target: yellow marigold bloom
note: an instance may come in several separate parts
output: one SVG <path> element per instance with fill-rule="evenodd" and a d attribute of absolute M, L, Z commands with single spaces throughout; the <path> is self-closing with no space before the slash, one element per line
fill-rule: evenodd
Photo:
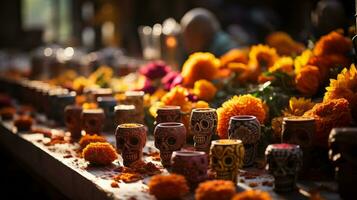
<path fill-rule="evenodd" d="M 292 58 L 290 57 L 281 57 L 275 62 L 273 66 L 269 68 L 269 72 L 274 72 L 278 71 L 283 72 L 287 74 L 292 74 L 294 70 L 294 62 Z"/>
<path fill-rule="evenodd" d="M 252 65 L 258 66 L 259 69 L 263 71 L 274 65 L 274 64 L 278 59 L 279 57 L 277 53 L 275 48 L 272 48 L 266 45 L 262 45 L 261 44 L 253 46 L 252 47 L 249 53 L 249 63 Z"/>
<path fill-rule="evenodd" d="M 217 89 L 214 85 L 214 84 L 209 81 L 203 79 L 198 81 L 197 80 L 194 84 L 194 87 L 193 92 L 199 99 L 209 101 L 214 98 L 215 94 L 216 96 Z"/>
<path fill-rule="evenodd" d="M 218 119 L 218 135 L 222 138 L 227 138 L 227 131 L 229 123 L 230 117 L 238 115 L 251 115 L 256 116 L 260 123 L 263 124 L 265 121 L 267 114 L 264 104 L 261 99 L 255 97 L 249 94 L 245 95 L 235 96 L 229 100 L 223 103 L 221 107 L 217 109 Z"/>
<path fill-rule="evenodd" d="M 272 200 L 272 199 L 269 193 L 264 191 L 256 190 L 247 190 L 243 192 L 241 192 L 239 193 L 234 196 L 233 196 L 232 200 Z"/>
<path fill-rule="evenodd" d="M 315 66 L 308 65 L 304 67 L 303 67 L 296 76 L 295 78 L 295 82 L 297 90 L 303 94 L 306 95 L 310 96 L 314 95 L 317 91 L 320 85 L 321 76 L 320 73 L 319 69 Z"/>
<path fill-rule="evenodd" d="M 296 74 L 298 74 L 302 68 L 308 64 L 310 59 L 313 55 L 312 51 L 308 49 L 308 50 L 303 51 L 301 55 L 296 57 L 294 61 L 295 71 Z"/>
<path fill-rule="evenodd" d="M 220 59 L 221 63 L 221 67 L 225 67 L 224 68 L 228 67 L 228 64 L 233 63 L 242 63 L 247 64 L 248 62 L 248 55 L 246 51 L 239 49 L 233 49 L 222 55 Z"/>
<path fill-rule="evenodd" d="M 101 86 L 109 84 L 110 81 L 113 76 L 113 71 L 110 67 L 106 66 L 100 66 L 99 68 L 90 75 L 88 79 L 92 82 L 97 84 Z"/>
<path fill-rule="evenodd" d="M 188 89 L 181 86 L 177 86 L 173 88 L 161 98 L 161 102 L 165 105 L 173 105 L 180 106 L 182 111 L 185 112 L 190 112 L 192 107 L 192 102 L 190 102 L 187 96 L 188 94 Z"/>
<path fill-rule="evenodd" d="M 209 53 L 197 52 L 198 53 L 191 54 L 188 59 L 187 59 L 183 65 L 182 71 L 181 74 L 184 80 L 183 81 L 185 85 L 189 86 L 193 86 L 194 82 L 201 79 L 212 80 L 216 75 L 218 71 L 218 69 L 220 65 L 220 60 L 216 58 L 213 54 Z"/>
<path fill-rule="evenodd" d="M 194 106 L 196 108 L 209 108 L 209 104 L 205 101 L 199 100 L 201 101 L 197 101 Z"/>
<path fill-rule="evenodd" d="M 342 72 L 338 75 L 336 79 L 331 79 L 330 81 L 330 85 L 326 88 L 326 92 L 324 96 L 324 103 L 333 99 L 344 98 L 349 102 L 352 113 L 355 119 L 357 119 L 357 72 L 356 68 L 354 64 L 352 64 L 349 70 L 346 68 L 342 70 Z"/>
<path fill-rule="evenodd" d="M 314 47 L 313 51 L 316 56 L 328 55 L 333 54 L 345 54 L 352 50 L 352 40 L 343 36 L 341 33 L 334 31 L 322 37 L 317 42 Z"/>
<path fill-rule="evenodd" d="M 289 107 L 284 110 L 283 113 L 284 116 L 292 116 L 290 115 L 297 116 L 301 116 L 307 111 L 311 109 L 315 104 L 315 103 L 311 101 L 311 99 L 301 97 L 301 98 L 292 97 L 289 101 Z"/>
<path fill-rule="evenodd" d="M 255 82 L 257 79 L 260 73 L 260 69 L 259 68 L 257 65 L 253 65 L 241 63 L 230 63 L 229 65 L 228 63 L 228 68 L 233 72 L 237 73 L 237 79 L 240 84 L 241 82 L 241 84 L 246 82 L 249 81 Z"/>
<path fill-rule="evenodd" d="M 299 54 L 304 50 L 305 46 L 301 43 L 294 41 L 287 33 L 283 32 L 275 32 L 268 35 L 268 37 L 266 39 L 266 44 L 272 47 L 276 48 L 277 52 L 281 55 L 295 55 Z"/>
<path fill-rule="evenodd" d="M 74 79 L 73 84 L 72 86 L 74 90 L 81 93 L 85 87 L 87 87 L 91 85 L 93 85 L 93 83 L 88 79 L 82 76 L 81 76 Z"/>

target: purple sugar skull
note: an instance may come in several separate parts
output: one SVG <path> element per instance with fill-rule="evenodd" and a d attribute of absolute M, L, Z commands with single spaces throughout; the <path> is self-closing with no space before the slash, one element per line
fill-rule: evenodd
<path fill-rule="evenodd" d="M 71 137 L 74 139 L 79 139 L 81 136 L 81 130 L 82 130 L 80 121 L 81 121 L 82 108 L 81 106 L 73 105 L 67 105 L 65 109 L 65 123 L 68 130 L 71 134 Z"/>
<path fill-rule="evenodd" d="M 131 123 L 128 123 L 124 124 L 119 124 L 116 130 L 116 145 L 118 150 L 120 150 L 123 160 L 124 166 L 129 166 L 135 162 L 141 160 L 143 155 L 143 149 L 146 143 L 147 136 L 146 133 L 146 128 L 141 124 Z"/>
<path fill-rule="evenodd" d="M 340 196 L 344 199 L 356 199 L 355 183 L 357 179 L 357 155 L 356 151 L 357 147 L 357 128 L 353 127 L 345 128 L 336 128 L 332 129 L 329 138 L 329 157 L 335 167 L 336 179 L 338 183 Z"/>
<path fill-rule="evenodd" d="M 183 175 L 192 187 L 196 187 L 200 182 L 205 181 L 208 177 L 207 173 L 208 165 L 208 158 L 206 153 L 205 152 L 197 151 L 174 151 L 172 155 L 171 161 L 172 165 L 172 172 L 175 173 Z"/>
<path fill-rule="evenodd" d="M 161 162 L 164 167 L 169 167 L 171 164 L 171 156 L 173 151 L 177 151 L 181 149 L 185 143 L 186 137 L 186 131 L 185 126 L 181 123 L 171 122 L 167 122 L 165 123 L 161 123 L 156 126 L 154 131 L 155 143 L 155 147 L 159 149 L 160 150 L 160 154 Z"/>
<path fill-rule="evenodd" d="M 278 192 L 286 192 L 294 190 L 296 187 L 296 181 L 298 173 L 302 165 L 302 151 L 298 145 L 282 143 L 283 144 L 274 144 L 268 145 L 265 152 L 267 164 L 266 169 L 274 176 L 275 180 L 274 189 Z"/>
<path fill-rule="evenodd" d="M 194 109 L 191 114 L 190 121 L 190 130 L 193 135 L 194 145 L 196 150 L 208 152 L 210 147 L 212 135 L 216 134 L 217 124 L 217 114 L 215 109 L 211 108 L 197 108 L 199 109 Z"/>
<path fill-rule="evenodd" d="M 236 116 L 232 116 L 230 119 L 228 130 L 229 139 L 238 139 L 242 141 L 243 142 L 245 151 L 244 164 L 245 167 L 253 165 L 254 162 L 256 157 L 258 141 L 260 140 L 260 124 L 256 117 L 255 116 L 247 115 L 240 115 Z"/>
<path fill-rule="evenodd" d="M 105 115 L 103 110 L 101 109 L 89 109 L 87 110 L 83 110 L 82 113 L 81 117 L 82 125 L 82 129 L 85 130 L 86 134 L 101 134 L 102 130 L 103 130 Z"/>

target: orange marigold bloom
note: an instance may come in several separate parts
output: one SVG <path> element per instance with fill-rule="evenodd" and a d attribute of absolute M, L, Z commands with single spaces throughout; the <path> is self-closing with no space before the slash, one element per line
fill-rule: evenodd
<path fill-rule="evenodd" d="M 274 64 L 278 59 L 279 57 L 277 53 L 275 48 L 272 48 L 268 46 L 259 44 L 261 45 L 257 45 L 253 46 L 252 47 L 249 53 L 249 64 L 251 65 L 258 66 L 259 69 L 263 71 L 274 65 Z"/>
<path fill-rule="evenodd" d="M 218 119 L 218 128 L 217 126 L 218 135 L 222 138 L 227 138 L 227 131 L 229 123 L 230 117 L 238 115 L 251 115 L 256 116 L 260 123 L 263 124 L 265 121 L 267 114 L 264 104 L 261 99 L 255 97 L 249 94 L 247 95 L 235 96 L 229 100 L 223 103 L 221 107 L 217 109 Z"/>
<path fill-rule="evenodd" d="M 211 80 L 215 78 L 217 72 L 220 65 L 220 60 L 216 58 L 213 54 L 209 53 L 208 53 L 196 52 L 198 53 L 191 54 L 188 59 L 187 59 L 183 65 L 181 74 L 184 80 L 183 81 L 184 85 L 191 86 L 193 86 L 194 82 L 201 79 Z"/>
<path fill-rule="evenodd" d="M 352 64 L 349 70 L 346 68 L 338 75 L 336 79 L 331 79 L 330 81 L 330 85 L 325 89 L 327 90 L 324 96 L 324 102 L 329 101 L 333 99 L 344 98 L 348 101 L 354 118 L 357 119 L 357 71 L 356 66 Z"/>
<path fill-rule="evenodd" d="M 175 199 L 179 199 L 186 195 L 189 191 L 189 186 L 188 188 L 187 182 L 184 176 L 175 174 L 171 174 L 169 175 L 156 175 L 151 178 L 148 184 L 150 194 L 154 195 L 157 199 L 162 200 Z"/>
<path fill-rule="evenodd" d="M 94 142 L 96 143 L 91 143 L 87 145 L 84 149 L 82 154 L 84 159 L 92 164 L 99 165 L 108 165 L 118 158 L 116 151 L 111 144 L 110 144 L 106 142 Z"/>
<path fill-rule="evenodd" d="M 269 68 L 269 72 L 274 72 L 278 71 L 286 73 L 291 75 L 294 71 L 294 62 L 292 58 L 290 57 L 280 57 L 274 64 L 274 65 Z"/>
<path fill-rule="evenodd" d="M 313 50 L 314 54 L 318 56 L 324 55 L 337 54 L 345 54 L 352 50 L 352 40 L 343 36 L 341 33 L 334 31 L 322 37 L 317 41 Z"/>
<path fill-rule="evenodd" d="M 248 82 L 246 81 L 252 82 L 256 82 L 258 77 L 261 72 L 261 71 L 258 65 L 247 64 L 241 63 L 232 63 L 228 64 L 228 67 L 231 71 L 236 73 L 237 74 L 236 79 L 237 77 L 238 82 L 242 84 Z"/>
<path fill-rule="evenodd" d="M 281 55 L 296 55 L 301 53 L 305 48 L 305 46 L 301 43 L 294 41 L 287 33 L 283 32 L 275 32 L 268 35 L 268 37 L 266 39 L 266 44 L 272 47 L 276 48 L 277 52 Z"/>
<path fill-rule="evenodd" d="M 218 200 L 216 199 L 225 200 L 230 200 L 233 196 L 235 194 L 236 190 L 235 186 L 232 181 L 222 180 L 213 180 L 211 181 L 206 181 L 202 183 L 200 183 L 195 192 L 195 199 L 198 200 Z"/>
<path fill-rule="evenodd" d="M 267 192 L 262 191 L 258 190 L 248 190 L 243 192 L 242 192 L 235 195 L 232 199 L 233 200 L 272 200 L 272 199 L 269 193 Z"/>
<path fill-rule="evenodd" d="M 220 59 L 221 63 L 221 67 L 225 67 L 224 68 L 228 67 L 228 64 L 231 63 L 242 63 L 247 64 L 248 62 L 248 56 L 246 51 L 239 49 L 233 49 L 222 55 Z"/>
<path fill-rule="evenodd" d="M 202 79 L 203 80 L 199 80 L 194 83 L 194 87 L 193 92 L 198 98 L 204 100 L 209 101 L 214 98 L 215 94 L 216 96 L 217 89 L 214 85 L 214 84 L 209 81 Z"/>
<path fill-rule="evenodd" d="M 305 113 L 303 116 L 314 117 L 316 121 L 316 134 L 314 138 L 315 143 L 320 146 L 327 147 L 327 143 L 329 134 L 332 128 L 339 127 L 347 126 L 351 124 L 352 120 L 351 114 L 348 101 L 343 98 L 335 99 L 320 103 L 316 104 L 313 108 Z"/>
<path fill-rule="evenodd" d="M 311 109 L 312 109 L 315 104 L 315 103 L 310 100 L 312 99 L 306 99 L 302 97 L 301 98 L 292 97 L 289 101 L 289 107 L 283 110 L 283 116 L 287 117 L 288 116 L 301 116 L 307 111 Z"/>
<path fill-rule="evenodd" d="M 303 67 L 296 76 L 295 78 L 295 82 L 297 90 L 303 94 L 306 95 L 310 96 L 314 95 L 317 91 L 319 87 L 320 79 L 321 79 L 319 69 L 315 66 L 308 65 L 304 67 Z"/>
<path fill-rule="evenodd" d="M 171 105 L 180 106 L 182 111 L 185 112 L 190 112 L 192 108 L 192 102 L 190 102 L 187 96 L 189 93 L 188 89 L 181 86 L 176 86 L 173 88 L 161 98 L 161 102 L 165 105 Z"/>
<path fill-rule="evenodd" d="M 79 142 L 80 147 L 83 149 L 89 144 L 91 143 L 98 142 L 107 142 L 107 141 L 103 136 L 99 136 L 95 134 L 93 135 L 87 134 L 83 136 L 82 136 Z"/>

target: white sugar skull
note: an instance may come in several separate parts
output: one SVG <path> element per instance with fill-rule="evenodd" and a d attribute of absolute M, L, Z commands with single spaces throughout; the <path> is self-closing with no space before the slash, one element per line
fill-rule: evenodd
<path fill-rule="evenodd" d="M 118 125 L 116 132 L 116 139 L 117 149 L 121 151 L 121 154 L 123 158 L 124 164 L 124 166 L 129 166 L 133 163 L 139 160 L 141 160 L 144 146 L 145 146 L 147 137 L 146 134 L 146 128 L 141 124 L 120 124 L 122 125 Z"/>

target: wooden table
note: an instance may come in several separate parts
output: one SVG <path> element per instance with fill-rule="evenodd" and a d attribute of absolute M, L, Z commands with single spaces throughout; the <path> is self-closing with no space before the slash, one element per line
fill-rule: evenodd
<path fill-rule="evenodd" d="M 133 183 L 119 183 L 119 188 L 111 188 L 112 176 L 119 173 L 113 170 L 122 163 L 121 158 L 114 162 L 112 166 L 104 167 L 87 167 L 87 163 L 82 159 L 75 156 L 76 149 L 78 148 L 78 144 L 57 144 L 53 146 L 46 146 L 45 144 L 49 139 L 42 134 L 21 132 L 19 134 L 11 121 L 6 122 L 2 121 L 0 124 L 0 143 L 14 155 L 18 159 L 27 164 L 30 169 L 37 175 L 46 180 L 66 196 L 72 199 L 101 200 L 106 199 L 155 199 L 152 195 L 148 194 L 146 184 L 149 178 Z M 285 194 L 277 194 L 273 191 L 271 186 L 265 186 L 261 183 L 274 180 L 269 174 L 263 174 L 260 176 L 250 180 L 241 177 L 237 186 L 238 191 L 249 189 L 249 185 L 253 182 L 259 184 L 253 188 L 269 191 L 274 199 L 300 199 L 298 200 L 308 199 L 309 192 L 312 188 L 316 188 L 322 186 L 336 190 L 336 184 L 332 182 L 319 183 L 315 182 L 299 182 L 298 186 L 299 190 L 293 193 Z M 320 191 L 320 194 L 326 199 L 336 200 L 340 199 L 337 193 L 329 191 Z M 153 146 L 153 141 L 149 140 L 144 150 L 145 152 L 156 150 Z M 107 134 L 106 137 L 110 143 L 115 144 L 115 139 L 113 134 Z M 159 162 L 153 161 L 151 157 L 145 155 L 145 160 L 159 165 Z M 192 193 L 185 199 L 194 199 Z M 163 170 L 165 174 L 168 171 Z M 249 171 L 254 169 L 246 169 Z"/>

